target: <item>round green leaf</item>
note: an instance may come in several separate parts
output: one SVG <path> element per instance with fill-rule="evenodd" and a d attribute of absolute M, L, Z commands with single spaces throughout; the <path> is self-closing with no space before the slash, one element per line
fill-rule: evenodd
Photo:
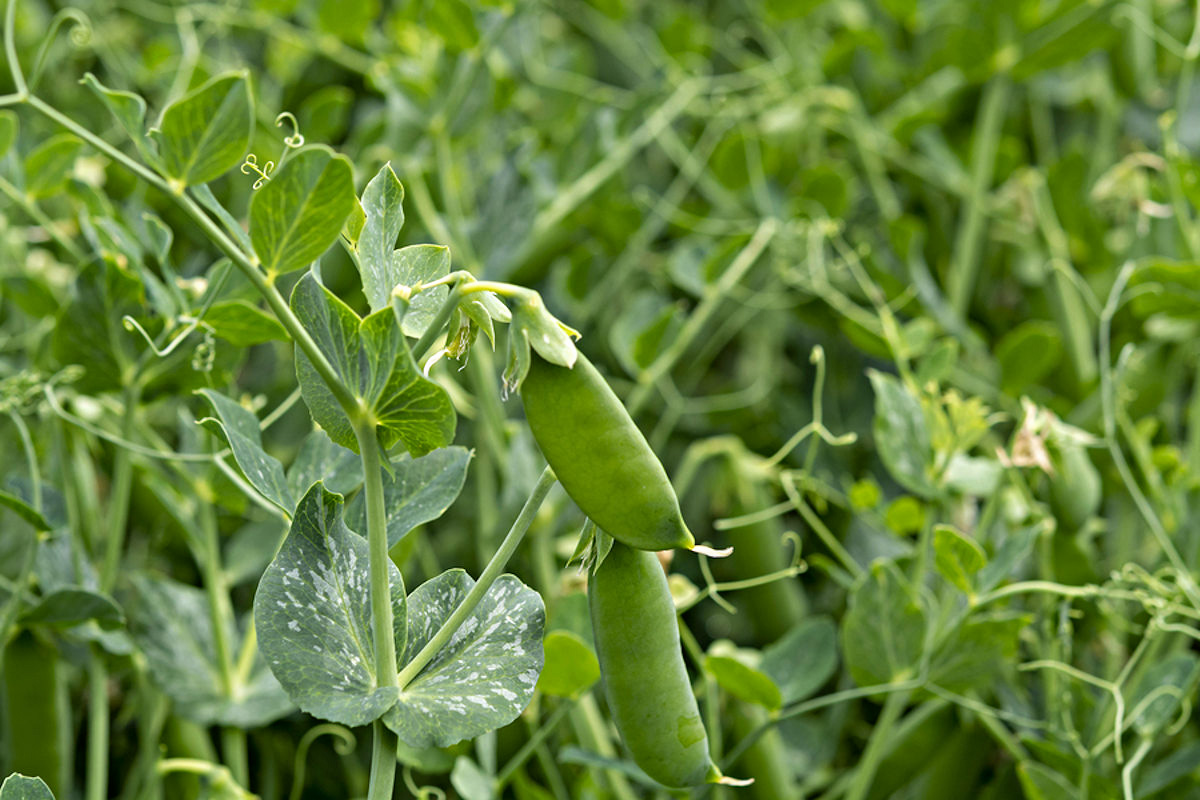
<path fill-rule="evenodd" d="M 600 669 L 597 657 L 590 647 L 576 634 L 563 630 L 548 633 L 543 643 L 545 663 L 537 685 L 538 690 L 548 695 L 562 697 L 574 697 L 593 686 L 600 678 Z"/>

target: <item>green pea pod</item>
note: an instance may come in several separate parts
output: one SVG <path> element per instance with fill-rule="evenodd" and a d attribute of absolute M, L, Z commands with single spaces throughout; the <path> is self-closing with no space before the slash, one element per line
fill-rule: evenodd
<path fill-rule="evenodd" d="M 572 369 L 552 364 L 535 354 L 520 390 L 527 419 L 537 444 L 567 493 L 585 514 L 614 539 L 641 550 L 694 549 L 696 542 L 684 523 L 677 498 L 663 466 L 623 405 L 594 366 L 580 353 Z"/>
<path fill-rule="evenodd" d="M 70 792 L 71 756 L 70 738 L 72 734 L 65 684 L 61 681 L 58 651 L 27 629 L 17 634 L 5 647 L 0 672 L 3 676 L 4 699 L 7 719 L 9 768 L 13 771 L 42 778 L 56 797 L 68 797 Z"/>
<path fill-rule="evenodd" d="M 634 761 L 652 778 L 667 787 L 688 787 L 710 782 L 736 783 L 723 776 L 710 757 L 707 736 L 683 661 L 676 613 L 663 569 L 654 553 L 633 549 L 616 541 L 590 580 L 588 595 L 595 642 L 612 719 Z"/>
<path fill-rule="evenodd" d="M 1050 498 L 1053 511 L 1067 530 L 1077 530 L 1099 511 L 1102 498 L 1101 476 L 1082 445 L 1072 442 L 1058 444 L 1053 462 L 1056 470 L 1050 481 Z"/>

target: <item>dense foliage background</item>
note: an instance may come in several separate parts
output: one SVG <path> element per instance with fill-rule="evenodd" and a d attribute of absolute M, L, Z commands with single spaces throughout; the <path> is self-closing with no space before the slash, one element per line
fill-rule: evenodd
<path fill-rule="evenodd" d="M 131 154 L 124 131 L 82 76 L 146 97 L 150 120 L 189 89 L 233 68 L 249 70 L 256 112 L 254 165 L 278 161 L 287 135 L 329 145 L 352 159 L 358 191 L 388 161 L 406 189 L 402 243 L 447 244 L 455 268 L 536 288 L 623 397 L 671 473 L 697 539 L 738 549 L 722 563 L 679 552 L 671 566 L 687 653 L 718 763 L 757 787 L 697 789 L 691 797 L 954 798 L 1200 798 L 1200 728 L 1192 716 L 1199 676 L 1200 394 L 1195 387 L 1200 269 L 1197 8 L 1173 0 L 1083 1 L 543 0 L 539 2 L 264 0 L 239 4 L 21 0 L 15 8 L 15 47 L 39 97 Z M 180 687 L 208 681 L 204 654 L 182 653 L 192 609 L 153 598 L 154 581 L 201 585 L 203 542 L 218 541 L 231 610 L 243 614 L 284 529 L 196 421 L 213 413 L 196 389 L 214 387 L 271 420 L 264 447 L 288 466 L 313 423 L 296 394 L 290 346 L 249 285 L 233 274 L 221 290 L 225 313 L 159 358 L 124 315 L 156 334 L 183 326 L 219 270 L 217 249 L 169 199 L 22 103 L 0 112 L 0 398 L 5 496 L 37 503 L 53 531 L 40 536 L 31 586 L 14 585 L 35 535 L 16 512 L 0 512 L 0 590 L 8 648 L 58 672 L 51 704 L 67 719 L 57 797 L 83 796 L 92 717 L 110 717 L 107 784 L 88 797 L 185 797 L 226 790 L 209 775 L 156 777 L 155 762 L 169 754 L 228 764 L 237 741 Z M 560 663 L 568 691 L 543 685 L 519 721 L 452 750 L 399 753 L 409 789 L 469 798 L 627 798 L 654 795 L 606 724 L 602 695 Z M 465 363 L 443 358 L 430 369 L 459 411 L 457 442 L 475 451 L 460 501 L 391 551 L 410 587 L 452 565 L 479 573 L 543 467 L 516 400 L 502 389 L 506 328 L 499 325 L 495 355 L 480 336 Z M 264 798 L 361 796 L 369 745 L 312 736 L 314 720 L 298 712 L 248 730 L 247 788 Z M 543 595 L 550 628 L 590 638 L 581 576 L 571 557 L 583 517 L 556 489 L 509 568 Z M 110 589 L 117 606 L 31 618 L 15 619 L 20 604 L 75 585 Z M 324 283 L 361 313 L 368 305 L 352 262 L 335 246 L 320 262 Z M 211 183 L 214 196 L 242 221 L 258 176 L 246 166 Z M 3 729 L 0 772 L 7 775 L 33 732 Z M 510 771 L 504 767 L 532 735 L 537 746 Z M 163 291 L 177 299 L 177 317 L 163 318 Z"/>

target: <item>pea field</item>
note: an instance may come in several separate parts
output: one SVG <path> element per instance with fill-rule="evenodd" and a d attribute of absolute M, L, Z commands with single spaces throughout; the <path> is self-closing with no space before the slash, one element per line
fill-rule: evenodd
<path fill-rule="evenodd" d="M 1020 800 L 1200 800 L 1200 4 L 1172 0 L 3 0 L 0 109 L 0 800 Z"/>

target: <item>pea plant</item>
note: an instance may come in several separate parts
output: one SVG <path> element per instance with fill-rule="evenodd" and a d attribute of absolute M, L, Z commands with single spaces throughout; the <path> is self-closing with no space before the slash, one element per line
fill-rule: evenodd
<path fill-rule="evenodd" d="M 61 346 L 95 354 L 78 377 L 123 390 L 124 493 L 128 493 L 129 441 L 139 399 L 190 336 L 252 341 L 264 329 L 293 343 L 299 392 L 320 430 L 307 437 L 289 471 L 263 449 L 259 419 L 235 399 L 211 387 L 198 390 L 213 415 L 202 420 L 224 449 L 201 452 L 152 450 L 150 455 L 174 463 L 216 465 L 252 499 L 289 524 L 286 535 L 258 584 L 252 618 L 238 619 L 232 610 L 210 512 L 166 481 L 155 490 L 185 531 L 205 583 L 202 591 L 162 577 L 135 575 L 134 588 L 145 613 L 132 634 L 156 677 L 192 719 L 226 727 L 227 793 L 246 783 L 244 727 L 266 725 L 296 707 L 319 719 L 375 731 L 368 798 L 392 797 L 397 739 L 409 748 L 445 747 L 511 723 L 530 702 L 543 664 L 544 607 L 539 594 L 503 570 L 555 479 L 548 468 L 478 580 L 454 567 L 408 592 L 388 550 L 415 527 L 436 518 L 453 502 L 464 482 L 470 451 L 453 445 L 457 414 L 446 390 L 422 374 L 416 359 L 447 333 L 442 355 L 465 360 L 480 330 L 493 342 L 495 322 L 510 324 L 507 387 L 520 388 L 533 356 L 570 369 L 577 357 L 571 338 L 532 291 L 451 271 L 449 250 L 436 244 L 394 248 L 404 220 L 402 183 L 386 164 L 357 198 L 350 162 L 328 148 L 289 137 L 277 164 L 247 157 L 256 114 L 246 73 L 221 74 L 170 104 L 147 131 L 145 99 L 86 76 L 83 83 L 108 108 L 131 141 L 138 160 L 40 100 L 27 83 L 12 43 L 9 2 L 9 62 L 17 92 L 5 104 L 28 106 L 77 136 L 54 146 L 89 144 L 171 199 L 225 257 L 199 278 L 205 285 L 196 298 L 185 298 L 170 279 L 169 229 L 159 220 L 144 220 L 158 235 L 156 277 L 124 221 L 106 217 L 100 241 L 116 248 L 82 274 L 81 314 L 119 313 L 124 331 L 105 318 L 61 333 Z M 49 593 L 23 615 L 21 592 L 12 594 L 5 621 L 76 623 L 120 618 L 111 598 L 124 523 L 116 510 L 100 577 Z M 322 283 L 316 261 L 339 241 L 358 267 L 371 311 L 363 318 Z M 204 186 L 239 165 L 257 173 L 246 231 Z M 570 407 L 550 412 L 544 436 L 577 438 L 583 449 L 564 455 L 564 465 L 576 473 L 589 469 L 586 449 L 598 436 L 570 428 Z M 7 493 L 5 500 L 38 530 L 55 530 L 45 517 L 45 497 L 36 486 L 31 504 Z M 272 319 L 247 301 L 225 298 L 223 288 L 235 270 L 275 313 Z M 610 464 L 579 478 L 581 490 L 595 498 L 608 471 L 620 473 L 619 453 L 604 453 Z M 102 685 L 104 652 L 121 653 L 96 631 L 91 667 Z M 8 659 L 9 681 L 35 680 L 36 660 L 23 667 L 16 649 Z M 25 585 L 41 548 L 30 545 L 15 586 Z M 210 672 L 202 677 L 175 661 L 203 657 Z M 214 365 L 193 354 L 191 370 L 207 378 Z M 180 477 L 198 490 L 204 478 L 180 466 Z M 52 405 L 64 375 L 41 388 Z M 278 284 L 303 269 L 286 300 Z M 90 793 L 104 796 L 104 776 L 91 775 Z M 165 769 L 212 769 L 201 762 L 169 765 Z M 703 782 L 704 773 L 680 775 L 679 783 Z M 29 449 L 31 476 L 39 475 L 36 451 Z M 703 729 L 692 699 L 691 723 Z M 101 718 L 88 734 L 103 737 Z M 9 143 L 17 118 L 8 114 Z M 637 528 L 635 507 L 625 527 Z M 63 540 L 68 565 L 73 544 Z"/>
<path fill-rule="evenodd" d="M 0 799 L 321 798 L 892 800 L 959 798 L 1150 800 L 1199 797 L 1200 547 L 1195 520 L 1200 453 L 1196 372 L 1199 144 L 1191 131 L 1200 35 L 1193 2 L 693 2 L 689 0 L 242 0 L 226 3 L 5 0 L 0 98 L 0 437 L 11 456 L 0 468 L 0 778 Z"/>

